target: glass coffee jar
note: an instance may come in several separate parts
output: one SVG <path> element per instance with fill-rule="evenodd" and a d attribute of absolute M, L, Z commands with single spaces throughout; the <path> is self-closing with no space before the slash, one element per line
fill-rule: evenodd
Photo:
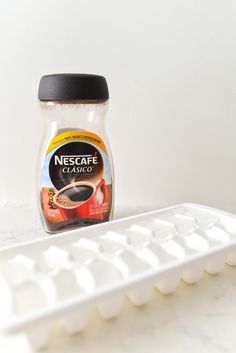
<path fill-rule="evenodd" d="M 105 117 L 107 112 L 109 95 L 107 83 L 104 77 L 96 75 L 84 74 L 55 74 L 41 77 L 38 93 L 42 115 L 45 120 L 45 132 L 41 152 L 39 179 L 39 201 L 40 211 L 45 229 L 48 233 L 53 233 L 110 220 L 113 215 L 114 193 L 114 178 L 112 157 L 105 129 Z"/>

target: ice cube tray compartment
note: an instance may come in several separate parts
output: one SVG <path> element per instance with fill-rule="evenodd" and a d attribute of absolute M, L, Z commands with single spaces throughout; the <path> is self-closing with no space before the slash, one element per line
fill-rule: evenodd
<path fill-rule="evenodd" d="M 236 217 L 225 212 L 198 205 L 184 204 L 178 206 L 151 212 L 81 229 L 68 232 L 0 250 L 0 327 L 3 332 L 9 333 L 25 332 L 31 344 L 37 349 L 42 348 L 47 342 L 50 328 L 55 320 L 63 321 L 68 333 L 73 334 L 81 331 L 87 326 L 91 310 L 96 308 L 105 319 L 109 319 L 119 314 L 125 295 L 135 305 L 143 305 L 149 301 L 155 288 L 165 295 L 175 291 L 181 278 L 189 285 L 200 280 L 205 269 L 209 274 L 217 274 L 226 262 L 230 265 L 236 265 Z"/>

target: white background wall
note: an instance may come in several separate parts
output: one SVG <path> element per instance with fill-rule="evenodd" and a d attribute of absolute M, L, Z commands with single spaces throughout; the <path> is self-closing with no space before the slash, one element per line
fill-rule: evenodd
<path fill-rule="evenodd" d="M 0 153 L 1 159 L 0 182 L 6 198 L 34 202 L 35 161 L 42 131 L 42 122 L 39 115 L 36 98 L 39 79 L 43 74 L 63 72 L 82 72 L 104 74 L 109 82 L 111 100 L 107 125 L 113 150 L 116 169 L 117 203 L 163 206 L 185 201 L 199 202 L 231 210 L 236 209 L 236 27 L 236 2 L 217 0 L 151 0 L 147 1 L 125 0 L 114 1 L 110 0 L 33 0 L 0 0 Z"/>

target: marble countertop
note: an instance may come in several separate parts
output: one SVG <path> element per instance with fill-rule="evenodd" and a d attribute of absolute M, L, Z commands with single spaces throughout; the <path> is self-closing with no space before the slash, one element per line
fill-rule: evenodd
<path fill-rule="evenodd" d="M 109 321 L 102 319 L 95 311 L 92 316 L 89 325 L 84 332 L 71 337 L 66 334 L 62 327 L 54 327 L 48 347 L 42 352 L 49 353 L 91 353 L 95 352 L 110 353 L 142 353 L 146 351 L 150 353 L 190 353 L 198 353 L 202 351 L 209 353 L 236 352 L 236 337 L 235 333 L 236 317 L 236 268 L 226 265 L 220 274 L 212 276 L 205 274 L 202 280 L 194 285 L 187 285 L 182 281 L 174 294 L 165 297 L 156 291 L 148 304 L 140 308 L 134 307 L 127 299 L 124 303 L 123 310 L 118 317 Z M 36 211 L 29 205 L 24 205 L 7 203 L 0 211 L 0 246 L 4 246 L 18 242 L 44 236 Z M 30 352 L 26 344 L 25 338 L 21 335 L 12 337 L 0 337 L 0 352 L 9 353 L 25 353 Z M 116 214 L 117 218 L 125 215 L 134 214 L 145 210 L 141 207 L 135 208 L 118 208 Z M 14 213 L 14 222 L 11 221 Z"/>

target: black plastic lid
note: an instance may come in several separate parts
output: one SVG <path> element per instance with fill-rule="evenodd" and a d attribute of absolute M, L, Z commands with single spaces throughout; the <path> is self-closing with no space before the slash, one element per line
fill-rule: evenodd
<path fill-rule="evenodd" d="M 48 75 L 42 77 L 39 84 L 38 95 L 38 99 L 42 101 L 55 101 L 78 100 L 105 100 L 109 99 L 109 93 L 107 84 L 106 79 L 102 76 L 90 74 L 54 74 Z"/>

